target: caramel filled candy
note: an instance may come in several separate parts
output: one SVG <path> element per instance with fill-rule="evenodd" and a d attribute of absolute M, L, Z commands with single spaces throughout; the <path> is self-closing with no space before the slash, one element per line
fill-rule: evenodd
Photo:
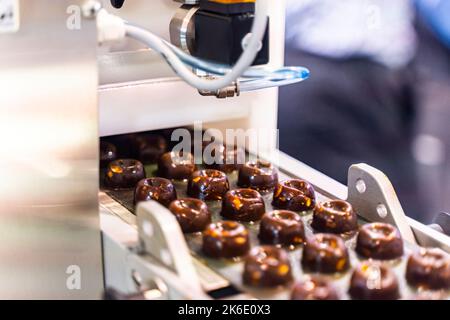
<path fill-rule="evenodd" d="M 157 163 L 160 157 L 166 152 L 167 148 L 167 144 L 165 138 L 159 135 L 155 134 L 138 134 L 133 141 L 135 157 L 145 164 L 152 164 Z"/>
<path fill-rule="evenodd" d="M 249 162 L 242 166 L 239 171 L 238 186 L 244 188 L 250 188 L 259 191 L 264 192 L 272 190 L 278 182 L 278 173 L 276 169 L 270 163 L 260 160 L 255 162 Z"/>
<path fill-rule="evenodd" d="M 229 182 L 227 177 L 225 173 L 215 170 L 208 169 L 194 172 L 189 180 L 188 185 L 187 194 L 191 197 L 197 198 L 203 200 L 222 200 L 223 196 L 228 192 L 229 188 Z"/>
<path fill-rule="evenodd" d="M 213 145 L 214 147 L 209 148 L 204 152 L 212 154 L 205 154 L 204 156 L 205 164 L 206 168 L 218 170 L 227 173 L 231 173 L 239 169 L 245 162 L 245 151 L 235 146 Z M 218 152 L 218 155 L 215 153 Z"/>
<path fill-rule="evenodd" d="M 104 169 L 108 166 L 110 162 L 116 160 L 117 158 L 117 149 L 113 144 L 103 141 L 101 141 L 100 146 L 100 168 Z"/>
<path fill-rule="evenodd" d="M 203 241 L 202 250 L 205 255 L 214 258 L 232 258 L 245 256 L 248 252 L 250 248 L 249 232 L 242 224 L 232 221 L 224 221 L 209 225 L 203 233 Z"/>
<path fill-rule="evenodd" d="M 363 263 L 355 269 L 351 278 L 349 293 L 352 299 L 359 300 L 395 300 L 400 298 L 398 281 L 393 271 L 384 265 L 372 261 L 368 261 Z"/>
<path fill-rule="evenodd" d="M 381 260 L 386 260 L 400 258 L 403 254 L 403 241 L 397 228 L 389 224 L 383 223 L 372 223 L 364 225 L 360 229 L 357 239 L 356 252 L 365 258 L 369 258 Z"/>
<path fill-rule="evenodd" d="M 293 211 L 306 211 L 314 209 L 316 203 L 315 196 L 315 192 L 313 187 L 307 182 L 302 180 L 297 179 L 283 182 L 278 184 L 274 191 L 273 200 L 272 204 L 275 208 L 288 210 Z"/>
<path fill-rule="evenodd" d="M 177 199 L 177 194 L 174 186 L 170 180 L 162 178 L 147 178 L 149 179 L 144 179 L 139 182 L 135 190 L 135 204 L 145 201 L 154 200 L 166 207 L 173 201 Z"/>
<path fill-rule="evenodd" d="M 333 286 L 328 282 L 324 280 L 317 277 L 313 277 L 306 280 L 295 285 L 291 295 L 291 300 L 339 300 L 339 296 L 337 292 Z"/>
<path fill-rule="evenodd" d="M 314 208 L 313 220 L 311 225 L 316 231 L 320 232 L 340 234 L 357 230 L 358 226 L 357 221 L 357 216 L 350 203 L 340 200 L 334 200 L 319 204 Z"/>
<path fill-rule="evenodd" d="M 257 287 L 268 287 L 268 288 L 287 285 L 293 280 L 289 258 L 288 254 L 282 249 L 269 246 L 263 246 L 252 249 L 250 253 L 246 258 L 244 267 L 243 282 L 247 285 Z"/>
<path fill-rule="evenodd" d="M 442 289 L 450 290 L 450 259 L 449 255 L 439 249 L 422 249 L 410 256 L 407 264 L 406 277 L 409 284 L 416 287 L 420 287 L 437 290 Z"/>
<path fill-rule="evenodd" d="M 206 204 L 202 201 L 198 199 L 188 198 L 173 201 L 169 206 L 169 210 L 174 214 L 178 221 L 183 232 L 186 233 L 192 233 L 201 232 L 205 230 L 207 226 L 211 223 L 211 214 Z"/>
<path fill-rule="evenodd" d="M 249 222 L 250 221 L 256 221 L 261 219 L 265 212 L 265 206 L 264 201 L 261 195 L 256 190 L 248 189 L 238 189 L 229 191 L 225 196 L 223 200 L 221 214 L 224 218 L 232 220 Z"/>
<path fill-rule="evenodd" d="M 280 210 L 275 210 L 277 211 L 270 212 L 264 215 L 263 219 L 261 220 L 259 234 L 258 236 L 262 243 L 268 244 L 289 246 L 303 244 L 305 241 L 305 232 L 304 225 L 299 215 L 292 211 Z"/>
<path fill-rule="evenodd" d="M 188 153 L 180 153 L 170 152 L 162 155 L 158 162 L 158 175 L 165 178 L 169 179 L 180 180 L 184 180 L 189 179 L 196 169 L 194 158 L 192 154 Z"/>
<path fill-rule="evenodd" d="M 144 167 L 140 161 L 129 159 L 121 159 L 109 163 L 106 174 L 105 181 L 106 186 L 113 189 L 125 189 L 134 188 L 140 180 L 145 179 L 146 176 Z"/>
<path fill-rule="evenodd" d="M 350 265 L 348 251 L 343 240 L 338 236 L 330 234 L 316 234 L 307 241 L 303 251 L 302 262 L 303 267 L 309 271 L 323 273 L 334 273 L 346 271 Z"/>

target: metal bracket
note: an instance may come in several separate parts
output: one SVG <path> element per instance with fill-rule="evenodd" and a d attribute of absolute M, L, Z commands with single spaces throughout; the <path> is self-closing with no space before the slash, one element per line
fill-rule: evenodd
<path fill-rule="evenodd" d="M 429 226 L 448 236 L 450 236 L 450 213 L 445 212 L 441 212 L 437 214 L 433 220 L 433 224 Z"/>
<path fill-rule="evenodd" d="M 403 238 L 407 241 L 415 244 L 416 240 L 392 184 L 384 173 L 366 164 L 358 164 L 350 167 L 348 177 L 348 200 L 353 206 L 358 215 L 372 222 L 385 222 L 396 226 L 399 230 Z"/>
<path fill-rule="evenodd" d="M 167 268 L 177 276 L 179 283 L 185 287 L 189 288 L 189 293 L 192 298 L 200 298 L 205 299 L 205 294 L 200 284 L 199 278 L 194 267 L 190 253 L 182 232 L 177 221 L 171 212 L 166 208 L 154 201 L 140 203 L 137 208 L 137 220 L 139 239 L 142 251 L 157 259 L 163 266 Z"/>

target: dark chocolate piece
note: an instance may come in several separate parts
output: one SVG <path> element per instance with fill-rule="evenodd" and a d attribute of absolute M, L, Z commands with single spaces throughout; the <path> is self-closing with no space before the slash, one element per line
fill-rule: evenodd
<path fill-rule="evenodd" d="M 387 260 L 399 258 L 403 255 L 403 241 L 397 228 L 389 224 L 383 223 L 372 223 L 361 226 L 357 239 L 356 252 L 365 258 L 369 258 L 381 260 Z"/>
<path fill-rule="evenodd" d="M 169 210 L 174 214 L 178 221 L 183 232 L 186 233 L 192 233 L 201 232 L 205 230 L 207 226 L 211 223 L 211 214 L 206 204 L 202 201 L 198 199 L 188 198 L 183 199 L 179 199 L 172 202 L 169 207 Z"/>
<path fill-rule="evenodd" d="M 264 161 L 260 160 L 253 162 L 249 162 L 242 166 L 239 171 L 238 184 L 239 187 L 248 188 L 254 189 L 258 191 L 264 192 L 272 190 L 278 182 L 278 174 L 277 170 L 272 166 L 274 165 Z"/>
<path fill-rule="evenodd" d="M 222 200 L 224 195 L 228 192 L 229 188 L 229 182 L 227 177 L 225 173 L 215 170 L 208 169 L 194 172 L 188 182 L 187 194 L 191 197 L 197 198 L 203 200 Z"/>
<path fill-rule="evenodd" d="M 134 144 L 134 149 L 135 157 L 145 164 L 152 164 L 157 163 L 160 157 L 166 152 L 167 148 L 167 144 L 165 139 L 163 136 L 154 134 L 141 134 L 136 136 L 133 142 Z"/>
<path fill-rule="evenodd" d="M 336 290 L 329 282 L 317 277 L 313 277 L 306 280 L 296 284 L 293 289 L 291 296 L 291 300 L 340 300 L 339 296 Z"/>
<path fill-rule="evenodd" d="M 343 240 L 338 236 L 331 234 L 316 234 L 308 239 L 303 250 L 302 263 L 303 267 L 308 270 L 313 272 L 328 273 L 344 272 L 350 267 L 348 251 Z"/>
<path fill-rule="evenodd" d="M 423 248 L 409 257 L 407 265 L 406 278 L 409 284 L 416 287 L 422 287 L 428 289 L 432 289 L 436 290 L 441 289 L 450 289 L 450 259 L 449 255 L 439 249 L 427 249 Z"/>
<path fill-rule="evenodd" d="M 371 261 L 366 261 L 355 269 L 351 278 L 349 292 L 352 299 L 359 300 L 395 300 L 400 298 L 399 287 L 396 277 L 393 271 L 384 265 Z"/>
<path fill-rule="evenodd" d="M 219 145 L 221 146 L 216 146 L 206 149 L 204 156 L 205 166 L 209 169 L 215 169 L 227 173 L 231 173 L 239 169 L 245 162 L 245 151 L 236 147 Z M 216 157 L 216 151 L 218 151 L 218 155 Z"/>
<path fill-rule="evenodd" d="M 202 250 L 205 255 L 214 258 L 232 258 L 245 256 L 248 252 L 250 248 L 249 232 L 242 224 L 232 221 L 224 221 L 213 224 L 210 224 L 203 233 L 203 241 Z"/>
<path fill-rule="evenodd" d="M 307 182 L 303 180 L 296 179 L 294 180 L 285 181 L 278 184 L 274 191 L 273 199 L 272 203 L 275 208 L 288 210 L 293 211 L 306 211 L 314 209 L 316 203 L 315 196 L 315 192 L 313 187 Z"/>
<path fill-rule="evenodd" d="M 196 169 L 194 158 L 192 154 L 188 153 L 180 153 L 170 152 L 162 155 L 158 162 L 158 175 L 165 178 L 169 179 L 180 180 L 184 180 L 189 179 Z"/>
<path fill-rule="evenodd" d="M 243 282 L 247 285 L 257 287 L 266 287 L 270 288 L 289 284 L 293 279 L 288 253 L 281 249 L 270 246 L 263 246 L 252 249 L 249 255 L 246 257 L 243 276 Z"/>
<path fill-rule="evenodd" d="M 257 221 L 261 219 L 265 212 L 265 206 L 264 201 L 262 197 L 258 191 L 250 189 L 235 189 L 237 190 L 232 190 L 226 193 L 223 200 L 222 205 L 222 209 L 221 214 L 224 218 L 232 220 L 249 222 L 250 221 Z"/>
<path fill-rule="evenodd" d="M 262 243 L 277 245 L 284 245 L 286 246 L 303 244 L 305 241 L 305 232 L 304 225 L 300 216 L 294 212 L 283 210 L 277 210 L 266 214 L 265 214 L 261 221 L 260 226 L 259 234 L 258 236 Z"/>
<path fill-rule="evenodd" d="M 114 145 L 110 143 L 105 141 L 101 141 L 100 144 L 100 168 L 104 169 L 108 166 L 110 162 L 116 160 L 117 158 L 117 149 Z"/>
<path fill-rule="evenodd" d="M 140 181 L 146 177 L 145 171 L 144 167 L 142 163 L 136 160 L 130 159 L 119 159 L 121 160 L 116 160 L 109 163 L 106 174 L 105 181 L 106 186 L 113 189 L 127 189 L 134 188 L 137 184 Z"/>
<path fill-rule="evenodd" d="M 172 201 L 176 200 L 177 194 L 174 186 L 170 180 L 163 178 L 147 178 L 149 179 L 144 179 L 139 182 L 135 190 L 135 204 L 145 201 L 154 200 L 158 202 L 164 206 L 168 207 Z"/>
<path fill-rule="evenodd" d="M 344 233 L 357 230 L 358 226 L 357 221 L 357 216 L 350 203 L 342 200 L 333 200 L 324 203 L 320 203 L 315 207 L 311 226 L 313 227 L 315 231 L 329 233 L 341 234 Z"/>

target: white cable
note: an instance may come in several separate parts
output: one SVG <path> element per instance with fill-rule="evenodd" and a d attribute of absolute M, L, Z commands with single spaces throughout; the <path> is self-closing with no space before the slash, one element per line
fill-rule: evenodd
<path fill-rule="evenodd" d="M 109 13 L 105 9 L 101 9 L 97 14 L 97 28 L 98 32 L 97 37 L 100 44 L 107 42 L 123 39 L 126 35 L 125 21 L 119 17 Z"/>
<path fill-rule="evenodd" d="M 260 46 L 266 30 L 267 25 L 268 5 L 269 0 L 256 0 L 256 11 L 251 33 L 252 35 L 247 46 L 238 61 L 229 73 L 220 78 L 212 80 L 208 80 L 201 78 L 194 74 L 160 38 L 142 28 L 125 23 L 125 27 L 126 35 L 139 41 L 144 43 L 154 50 L 161 54 L 167 61 L 174 71 L 185 81 L 190 85 L 200 90 L 216 91 L 226 87 L 239 78 L 253 63 L 259 51 Z"/>

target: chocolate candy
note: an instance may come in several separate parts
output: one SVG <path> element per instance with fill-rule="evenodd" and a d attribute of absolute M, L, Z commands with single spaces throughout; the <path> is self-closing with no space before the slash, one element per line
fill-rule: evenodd
<path fill-rule="evenodd" d="M 318 204 L 314 210 L 313 218 L 311 226 L 317 231 L 320 232 L 340 234 L 356 230 L 358 227 L 357 220 L 357 216 L 352 207 L 348 202 L 340 200 L 333 200 L 324 203 Z"/>
<path fill-rule="evenodd" d="M 350 284 L 349 293 L 352 299 L 361 300 L 394 300 L 400 298 L 398 282 L 393 271 L 384 265 L 371 261 L 367 261 L 358 266 L 353 273 Z"/>
<path fill-rule="evenodd" d="M 139 161 L 130 159 L 121 159 L 109 163 L 106 174 L 105 181 L 106 186 L 110 188 L 117 189 L 125 189 L 134 188 L 138 182 L 146 177 L 144 166 Z"/>
<path fill-rule="evenodd" d="M 253 162 L 249 162 L 242 166 L 239 171 L 238 184 L 239 187 L 248 188 L 254 189 L 259 191 L 264 192 L 271 190 L 275 187 L 278 181 L 278 173 L 276 169 L 269 163 L 261 160 Z"/>
<path fill-rule="evenodd" d="M 207 226 L 211 223 L 211 214 L 206 204 L 202 201 L 198 199 L 188 198 L 183 199 L 179 199 L 172 202 L 169 207 L 169 210 L 174 214 L 178 221 L 183 232 L 186 233 L 192 233 L 201 232 L 205 230 Z"/>
<path fill-rule="evenodd" d="M 208 169 L 194 172 L 189 180 L 188 184 L 187 193 L 190 197 L 198 198 L 202 200 L 222 200 L 223 196 L 228 192 L 229 188 L 229 182 L 226 174 L 220 171 Z"/>
<path fill-rule="evenodd" d="M 335 288 L 328 282 L 323 279 L 317 277 L 313 277 L 301 282 L 296 284 L 293 289 L 291 296 L 291 300 L 339 300 L 339 296 Z"/>
<path fill-rule="evenodd" d="M 397 228 L 389 224 L 383 223 L 372 223 L 361 226 L 357 239 L 356 252 L 365 258 L 369 258 L 381 260 L 386 260 L 400 258 L 403 254 L 403 242 L 400 233 Z"/>
<path fill-rule="evenodd" d="M 275 208 L 288 210 L 295 211 L 305 211 L 314 209 L 316 203 L 315 198 L 315 192 L 313 187 L 307 182 L 303 180 L 296 179 L 283 182 L 278 184 L 274 191 L 273 200 L 272 204 Z"/>
<path fill-rule="evenodd" d="M 279 286 L 283 286 L 290 283 L 293 279 L 288 254 L 283 250 L 275 247 L 267 246 L 263 246 L 252 249 L 249 255 L 246 257 L 243 276 L 243 282 L 247 285 L 257 287 L 266 287 L 270 288 Z"/>
<path fill-rule="evenodd" d="M 264 201 L 261 195 L 256 190 L 248 189 L 237 189 L 227 192 L 225 196 L 222 203 L 222 209 L 221 214 L 224 218 L 232 220 L 249 222 L 250 221 L 256 221 L 261 219 L 265 212 L 265 206 Z"/>
<path fill-rule="evenodd" d="M 245 151 L 234 146 L 225 146 L 221 145 L 216 147 L 211 152 L 209 147 L 206 152 L 212 154 L 204 154 L 204 159 L 206 156 L 205 166 L 210 169 L 215 169 L 227 173 L 231 173 L 237 170 L 244 164 L 245 160 Z M 218 151 L 218 155 L 216 157 L 216 151 Z"/>
<path fill-rule="evenodd" d="M 158 175 L 165 178 L 177 180 L 184 180 L 189 179 L 196 169 L 194 158 L 192 154 L 188 153 L 180 153 L 170 152 L 162 155 L 158 162 Z"/>
<path fill-rule="evenodd" d="M 102 169 L 107 168 L 108 164 L 112 161 L 116 160 L 117 158 L 117 148 L 112 144 L 105 141 L 101 141 L 100 144 L 100 166 Z"/>
<path fill-rule="evenodd" d="M 262 243 L 269 244 L 290 246 L 291 245 L 298 245 L 305 242 L 305 232 L 304 225 L 299 215 L 291 211 L 277 210 L 272 212 L 265 214 L 260 224 L 260 228 L 258 236 Z"/>
<path fill-rule="evenodd" d="M 167 149 L 167 145 L 166 140 L 162 136 L 154 134 L 141 134 L 137 135 L 133 141 L 135 157 L 145 164 L 152 164 L 157 163 L 158 159 L 165 153 Z"/>
<path fill-rule="evenodd" d="M 303 251 L 302 262 L 302 266 L 306 269 L 313 272 L 328 273 L 334 273 L 346 271 L 350 266 L 348 251 L 343 240 L 338 236 L 330 234 L 316 234 L 308 239 Z"/>
<path fill-rule="evenodd" d="M 411 255 L 408 260 L 406 274 L 406 278 L 409 284 L 416 287 L 421 287 L 429 289 L 450 289 L 450 259 L 449 255 L 439 249 L 421 249 L 421 250 Z"/>
<path fill-rule="evenodd" d="M 177 194 L 174 186 L 171 181 L 163 178 L 147 178 L 149 179 L 144 179 L 139 182 L 135 190 L 135 204 L 144 201 L 154 200 L 158 202 L 164 206 L 168 207 L 172 201 L 176 200 Z"/>
<path fill-rule="evenodd" d="M 250 248 L 249 232 L 242 224 L 232 221 L 224 221 L 209 225 L 203 233 L 203 241 L 202 250 L 205 255 L 214 258 L 232 258 L 245 256 L 248 252 Z"/>

